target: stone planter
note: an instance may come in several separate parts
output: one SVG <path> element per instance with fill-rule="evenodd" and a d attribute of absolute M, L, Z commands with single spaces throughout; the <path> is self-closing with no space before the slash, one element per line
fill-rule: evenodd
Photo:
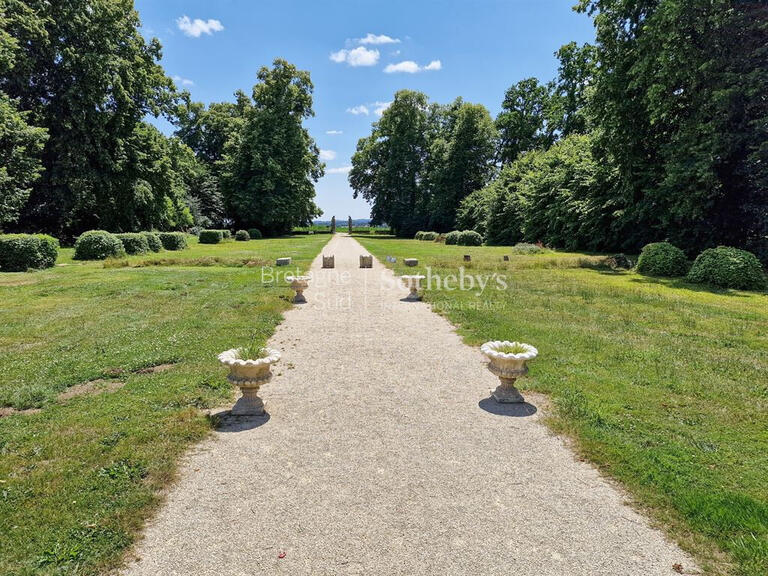
<path fill-rule="evenodd" d="M 290 287 L 297 293 L 291 302 L 295 303 L 306 303 L 307 301 L 303 293 L 308 287 L 309 276 L 290 276 L 285 279 L 290 283 Z"/>
<path fill-rule="evenodd" d="M 412 258 L 407 258 L 403 260 L 404 264 L 408 267 L 414 267 L 418 266 L 418 259 Z"/>
<path fill-rule="evenodd" d="M 276 261 L 276 266 L 289 266 L 291 263 L 291 257 L 283 257 L 281 258 L 277 258 Z"/>
<path fill-rule="evenodd" d="M 271 365 L 280 360 L 280 354 L 277 350 L 266 348 L 261 349 L 263 356 L 257 359 L 244 359 L 240 357 L 242 348 L 226 350 L 217 357 L 221 363 L 229 367 L 230 372 L 227 379 L 241 389 L 242 395 L 231 410 L 232 415 L 241 416 L 259 416 L 264 414 L 264 404 L 258 393 L 260 386 L 272 379 Z"/>
<path fill-rule="evenodd" d="M 335 256 L 327 256 L 323 255 L 322 260 L 322 268 L 328 268 L 332 269 L 335 268 Z"/>
<path fill-rule="evenodd" d="M 493 397 L 500 403 L 509 403 L 524 402 L 525 400 L 515 386 L 516 380 L 528 373 L 527 362 L 537 357 L 538 353 L 537 349 L 530 345 L 522 343 L 505 341 L 491 341 L 481 345 L 481 351 L 489 360 L 488 369 L 498 377 L 501 383 L 493 393 Z"/>
<path fill-rule="evenodd" d="M 358 258 L 360 258 L 360 268 L 372 268 L 373 266 L 373 259 L 371 255 L 362 255 Z"/>
<path fill-rule="evenodd" d="M 405 299 L 413 301 L 417 301 L 421 300 L 421 296 L 418 293 L 421 287 L 420 282 L 426 277 L 422 275 L 404 275 L 400 277 L 404 284 L 410 291 L 409 296 Z"/>

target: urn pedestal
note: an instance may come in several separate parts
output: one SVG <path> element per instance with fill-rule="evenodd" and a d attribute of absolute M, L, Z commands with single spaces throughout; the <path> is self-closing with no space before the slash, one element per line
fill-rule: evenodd
<path fill-rule="evenodd" d="M 406 300 L 413 301 L 417 301 L 421 300 L 421 296 L 419 295 L 419 291 L 421 287 L 420 282 L 426 277 L 422 275 L 404 275 L 400 277 L 401 279 L 409 290 L 409 294 L 406 298 Z"/>
<path fill-rule="evenodd" d="M 286 279 L 290 284 L 290 286 L 296 293 L 292 301 L 294 303 L 307 303 L 306 297 L 302 294 L 308 287 L 308 282 L 310 278 L 307 276 L 298 276 L 296 277 L 287 277 Z"/>
<path fill-rule="evenodd" d="M 521 403 L 526 401 L 515 386 L 517 379 L 525 376 L 528 372 L 527 362 L 535 358 L 538 354 L 537 349 L 530 345 L 522 343 L 505 341 L 491 341 L 481 345 L 481 351 L 489 360 L 488 369 L 499 378 L 500 384 L 492 394 L 495 400 L 500 403 Z"/>
<path fill-rule="evenodd" d="M 266 348 L 261 349 L 262 358 L 246 359 L 241 358 L 241 348 L 225 351 L 218 356 L 221 363 L 229 367 L 230 371 L 227 379 L 241 389 L 242 395 L 231 410 L 231 414 L 237 416 L 262 416 L 265 411 L 263 400 L 257 395 L 261 385 L 272 379 L 271 366 L 279 360 L 280 355 L 277 350 Z"/>

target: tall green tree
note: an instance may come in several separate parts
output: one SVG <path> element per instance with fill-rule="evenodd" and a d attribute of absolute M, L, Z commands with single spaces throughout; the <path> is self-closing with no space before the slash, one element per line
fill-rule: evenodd
<path fill-rule="evenodd" d="M 597 52 L 595 47 L 589 44 L 579 46 L 576 42 L 571 42 L 562 46 L 556 53 L 559 63 L 558 76 L 554 82 L 549 109 L 550 121 L 560 138 L 575 133 L 585 134 L 592 128 L 589 123 L 588 100 L 598 70 L 597 63 Z"/>
<path fill-rule="evenodd" d="M 409 236 L 428 223 L 428 198 L 424 187 L 425 166 L 429 145 L 427 134 L 428 128 L 428 111 L 427 98 L 423 93 L 402 89 L 396 93 L 393 102 L 384 112 L 380 120 L 373 124 L 371 135 L 358 141 L 356 151 L 352 158 L 352 169 L 348 175 L 355 199 L 359 196 L 372 204 L 371 216 L 373 223 L 388 223 L 398 235 Z"/>
<path fill-rule="evenodd" d="M 128 162 L 141 156 L 130 154 L 130 139 L 141 137 L 140 121 L 148 114 L 156 115 L 167 109 L 172 96 L 172 84 L 159 64 L 161 49 L 156 39 L 146 43 L 138 29 L 140 22 L 131 0 L 92 0 L 88 2 L 51 2 L 47 0 L 2 0 L 7 32 L 17 42 L 13 73 L 0 75 L 0 89 L 17 102 L 20 111 L 27 113 L 28 122 L 47 129 L 49 136 L 42 154 L 43 175 L 33 188 L 21 218 L 22 226 L 73 235 L 87 227 L 104 227 L 124 219 L 119 213 L 126 208 L 118 199 L 130 197 L 137 183 L 128 176 L 139 169 Z"/>
<path fill-rule="evenodd" d="M 242 228 L 255 227 L 272 234 L 288 232 L 293 226 L 307 224 L 322 213 L 314 202 L 315 193 L 314 184 L 324 173 L 324 166 L 319 159 L 319 150 L 303 124 L 304 120 L 314 115 L 312 104 L 313 85 L 308 72 L 299 70 L 293 65 L 281 59 L 276 59 L 272 68 L 262 67 L 258 74 L 258 81 L 253 90 L 253 106 L 248 108 L 241 128 L 229 138 L 221 164 L 221 185 L 227 207 L 237 226 Z"/>
<path fill-rule="evenodd" d="M 497 132 L 488 110 L 483 105 L 466 103 L 458 99 L 452 105 L 438 108 L 437 112 L 442 118 L 430 144 L 427 166 L 427 176 L 430 200 L 428 229 L 439 231 L 449 231 L 455 229 L 457 208 L 463 199 L 473 192 L 485 186 L 494 174 Z"/>
<path fill-rule="evenodd" d="M 555 140 L 555 125 L 551 120 L 551 85 L 543 85 L 535 78 L 528 78 L 514 84 L 506 91 L 502 105 L 502 110 L 497 117 L 496 124 L 499 134 L 499 161 L 504 165 L 516 160 L 521 153 L 549 147 Z"/>

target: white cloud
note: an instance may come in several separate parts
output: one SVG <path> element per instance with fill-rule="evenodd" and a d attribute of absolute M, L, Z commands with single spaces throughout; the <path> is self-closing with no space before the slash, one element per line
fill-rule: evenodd
<path fill-rule="evenodd" d="M 347 109 L 346 111 L 351 114 L 356 115 L 369 115 L 369 110 L 367 106 L 363 105 L 359 105 Z"/>
<path fill-rule="evenodd" d="M 392 103 L 392 101 L 388 101 L 390 102 L 376 102 L 375 104 L 374 113 L 378 116 L 382 116 L 384 112 Z"/>
<path fill-rule="evenodd" d="M 324 161 L 328 161 L 333 160 L 336 158 L 336 152 L 332 150 L 327 150 L 321 149 L 319 153 L 319 156 L 320 160 Z"/>
<path fill-rule="evenodd" d="M 327 130 L 326 133 L 328 135 L 338 135 L 343 134 L 343 131 L 339 130 Z"/>
<path fill-rule="evenodd" d="M 192 80 L 184 78 L 178 75 L 174 75 L 172 79 L 174 80 L 174 82 L 183 86 L 194 86 L 194 82 Z"/>
<path fill-rule="evenodd" d="M 369 33 L 363 38 L 361 38 L 357 41 L 361 44 L 379 45 L 384 44 L 393 44 L 400 43 L 399 39 L 390 37 L 386 35 L 376 35 Z"/>
<path fill-rule="evenodd" d="M 372 66 L 377 64 L 380 56 L 379 50 L 373 49 L 368 49 L 362 46 L 350 50 L 344 49 L 330 53 L 330 59 L 335 62 L 340 63 L 346 62 L 350 66 L 354 67 L 365 66 Z"/>
<path fill-rule="evenodd" d="M 440 70 L 442 67 L 440 60 L 434 60 L 425 66 L 422 67 L 415 62 L 410 60 L 406 60 L 395 64 L 389 64 L 384 69 L 384 73 L 405 73 L 414 74 L 419 72 Z"/>
<path fill-rule="evenodd" d="M 219 32 L 225 29 L 219 20 L 213 19 L 203 20 L 198 18 L 191 20 L 188 16 L 184 15 L 183 17 L 177 19 L 177 26 L 185 35 L 196 38 L 200 37 L 202 34 L 211 35 L 215 32 Z"/>
<path fill-rule="evenodd" d="M 326 170 L 326 174 L 347 174 L 351 171 L 352 167 L 353 166 L 341 166 L 343 167 L 330 168 Z"/>

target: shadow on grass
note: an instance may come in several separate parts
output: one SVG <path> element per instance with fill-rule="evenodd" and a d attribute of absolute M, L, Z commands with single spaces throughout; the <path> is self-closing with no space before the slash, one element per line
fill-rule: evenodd
<path fill-rule="evenodd" d="M 210 414 L 209 418 L 213 426 L 217 432 L 228 433 L 232 433 L 241 432 L 254 429 L 264 425 L 270 420 L 270 415 L 266 412 L 260 416 L 240 416 L 232 415 L 231 410 L 224 410 Z"/>
<path fill-rule="evenodd" d="M 534 415 L 537 411 L 537 407 L 527 402 L 519 403 L 499 403 L 492 396 L 479 401 L 478 405 L 482 410 L 495 415 L 513 417 L 528 417 Z"/>
<path fill-rule="evenodd" d="M 711 286 L 690 283 L 681 278 L 676 279 L 672 278 L 664 278 L 643 276 L 645 277 L 637 277 L 630 280 L 632 282 L 644 284 L 653 284 L 662 285 L 669 288 L 698 292 L 703 292 L 734 297 L 738 297 L 745 298 L 747 295 L 728 289 Z M 764 294 L 767 292 L 761 291 L 751 291 L 756 294 Z"/>

